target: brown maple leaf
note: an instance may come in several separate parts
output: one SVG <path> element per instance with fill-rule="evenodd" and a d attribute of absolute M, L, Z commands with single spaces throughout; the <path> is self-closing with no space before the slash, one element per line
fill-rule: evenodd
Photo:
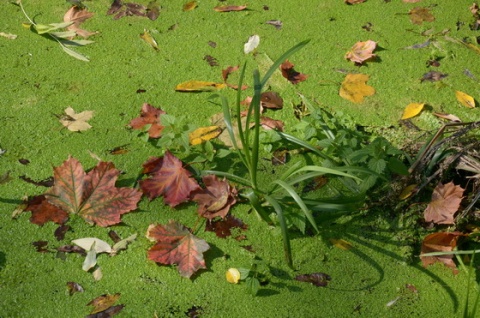
<path fill-rule="evenodd" d="M 64 211 L 58 207 L 49 203 L 46 199 L 44 195 L 40 195 L 32 198 L 28 201 L 25 211 L 31 211 L 32 213 L 30 218 L 30 222 L 38 225 L 43 226 L 46 222 L 51 221 L 58 224 L 63 224 L 68 221 L 68 213 Z"/>
<path fill-rule="evenodd" d="M 428 22 L 432 22 L 436 19 L 435 18 L 431 13 L 429 8 L 423 7 L 416 7 L 412 9 L 407 13 L 410 15 L 410 19 L 413 24 L 416 24 L 421 25 L 424 21 Z"/>
<path fill-rule="evenodd" d="M 68 30 L 73 31 L 78 35 L 84 38 L 88 38 L 88 37 L 97 33 L 98 32 L 90 32 L 86 30 L 80 28 L 80 24 L 81 24 L 86 20 L 93 16 L 93 13 L 88 11 L 87 9 L 76 6 L 72 6 L 64 15 L 64 22 L 72 22 L 74 23 L 67 27 Z"/>
<path fill-rule="evenodd" d="M 293 64 L 287 60 L 281 64 L 280 69 L 283 76 L 284 77 L 293 84 L 297 84 L 307 79 L 308 75 L 303 74 L 298 72 L 293 69 L 294 65 L 295 64 Z"/>
<path fill-rule="evenodd" d="M 161 133 L 164 128 L 161 124 L 160 115 L 166 114 L 166 112 L 147 103 L 142 104 L 141 114 L 140 116 L 130 121 L 129 126 L 134 129 L 141 129 L 147 125 L 151 125 L 149 129 L 148 128 L 148 133 L 150 138 L 159 138 L 161 135 Z"/>
<path fill-rule="evenodd" d="M 207 242 L 195 236 L 184 226 L 171 219 L 167 225 L 150 225 L 147 232 L 147 238 L 158 242 L 148 251 L 148 258 L 158 263 L 169 265 L 174 264 L 178 265 L 178 270 L 181 276 L 189 278 L 198 270 L 202 268 L 206 268 L 205 262 L 202 254 L 210 248 Z"/>
<path fill-rule="evenodd" d="M 424 212 L 424 217 L 426 222 L 433 222 L 437 224 L 454 224 L 454 214 L 458 209 L 463 198 L 464 189 L 459 186 L 457 186 L 452 182 L 445 184 L 439 183 L 432 193 L 432 198 Z"/>
<path fill-rule="evenodd" d="M 264 108 L 271 109 L 282 109 L 283 107 L 283 99 L 277 93 L 272 91 L 267 91 L 269 92 L 264 92 L 262 93 L 260 98 L 261 102 L 261 106 Z"/>
<path fill-rule="evenodd" d="M 145 195 L 151 200 L 159 196 L 163 196 L 164 202 L 172 207 L 189 200 L 191 192 L 200 188 L 195 180 L 191 178 L 191 173 L 183 167 L 182 161 L 181 161 L 167 150 L 162 158 L 152 158 L 143 164 L 144 168 L 143 172 L 150 175 L 150 177 L 144 180 L 140 181 L 141 188 Z"/>
<path fill-rule="evenodd" d="M 136 189 L 126 188 L 116 188 L 115 183 L 120 171 L 115 168 L 112 162 L 99 162 L 96 167 L 86 174 L 80 162 L 74 158 L 71 157 L 60 166 L 54 169 L 54 186 L 44 194 L 49 204 L 53 204 L 62 210 L 68 213 L 78 214 L 89 223 L 98 225 L 104 227 L 119 223 L 121 222 L 121 215 L 136 209 L 138 200 L 140 200 L 142 193 Z"/>
<path fill-rule="evenodd" d="M 191 193 L 192 200 L 198 203 L 198 214 L 210 220 L 216 217 L 225 218 L 229 211 L 231 206 L 233 206 L 236 202 L 237 192 L 235 187 L 231 187 L 227 180 L 220 180 L 214 175 L 208 175 L 203 177 L 203 182 L 205 185 L 205 189 L 197 189 Z"/>
<path fill-rule="evenodd" d="M 422 242 L 421 253 L 420 257 L 422 261 L 422 265 L 426 267 L 437 262 L 441 262 L 452 269 L 455 274 L 458 273 L 457 267 L 453 260 L 453 254 L 449 254 L 437 256 L 422 256 L 422 254 L 430 253 L 435 252 L 446 252 L 453 251 L 457 244 L 458 238 L 464 235 L 460 232 L 438 232 L 427 235 Z"/>
<path fill-rule="evenodd" d="M 357 64 L 361 64 L 366 61 L 375 58 L 376 56 L 373 52 L 376 48 L 377 43 L 376 42 L 371 40 L 366 40 L 368 41 L 362 42 L 360 41 L 354 44 L 350 51 L 346 53 L 345 58 Z"/>

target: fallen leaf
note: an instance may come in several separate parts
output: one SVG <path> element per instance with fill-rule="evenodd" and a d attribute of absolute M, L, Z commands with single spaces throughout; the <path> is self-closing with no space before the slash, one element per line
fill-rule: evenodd
<path fill-rule="evenodd" d="M 68 221 L 68 213 L 56 206 L 48 202 L 44 195 L 32 197 L 28 202 L 25 211 L 31 211 L 32 213 L 30 218 L 30 222 L 41 226 L 50 221 L 59 224 L 63 224 Z"/>
<path fill-rule="evenodd" d="M 278 165 L 282 165 L 286 164 L 289 156 L 289 152 L 287 149 L 281 148 L 283 149 L 276 149 L 272 154 L 271 162 L 273 166 Z"/>
<path fill-rule="evenodd" d="M 35 250 L 40 253 L 45 253 L 49 252 L 48 247 L 47 249 L 48 242 L 46 241 L 36 241 L 31 244 L 37 249 Z"/>
<path fill-rule="evenodd" d="M 85 291 L 84 290 L 83 287 L 79 284 L 75 282 L 67 282 L 67 286 L 70 297 L 71 296 L 75 293 L 80 292 L 80 293 Z"/>
<path fill-rule="evenodd" d="M 213 67 L 214 66 L 218 66 L 219 64 L 218 65 L 218 60 L 214 57 L 210 55 L 205 55 L 203 59 L 203 60 L 207 61 L 208 64 Z"/>
<path fill-rule="evenodd" d="M 67 27 L 67 30 L 74 31 L 78 35 L 84 38 L 88 38 L 88 37 L 97 33 L 98 32 L 90 32 L 80 28 L 80 24 L 81 24 L 86 20 L 93 16 L 93 13 L 88 11 L 86 8 L 81 8 L 77 6 L 72 6 L 65 14 L 63 18 L 64 22 L 72 22 L 74 23 Z"/>
<path fill-rule="evenodd" d="M 107 294 L 102 295 L 90 301 L 87 305 L 88 306 L 92 306 L 94 307 L 92 311 L 91 310 L 91 314 L 95 314 L 103 311 L 107 309 L 113 305 L 119 298 L 121 293 L 117 293 L 113 295 Z"/>
<path fill-rule="evenodd" d="M 263 92 L 261 95 L 260 99 L 261 105 L 263 108 L 272 109 L 282 109 L 283 107 L 283 100 L 277 93 L 272 91 L 267 91 L 269 92 Z"/>
<path fill-rule="evenodd" d="M 458 270 L 453 260 L 453 254 L 436 256 L 422 256 L 422 254 L 430 253 L 435 252 L 446 252 L 453 251 L 456 247 L 458 238 L 464 235 L 460 232 L 438 232 L 427 235 L 424 239 L 422 243 L 421 252 L 420 256 L 423 266 L 426 267 L 437 262 L 442 262 L 453 270 L 454 274 L 458 273 Z"/>
<path fill-rule="evenodd" d="M 416 184 L 411 184 L 407 186 L 401 191 L 401 192 L 399 196 L 399 200 L 404 200 L 410 197 L 414 194 L 418 192 L 418 185 Z"/>
<path fill-rule="evenodd" d="M 431 82 L 440 80 L 448 76 L 448 74 L 446 74 L 436 71 L 431 71 L 429 72 L 424 74 L 421 79 L 421 82 L 426 81 L 431 81 Z"/>
<path fill-rule="evenodd" d="M 146 15 L 149 19 L 153 21 L 157 19 L 160 13 L 160 8 L 158 4 L 157 5 L 156 0 L 153 0 L 148 3 L 146 10 Z"/>
<path fill-rule="evenodd" d="M 108 153 L 112 155 L 118 155 L 125 154 L 129 152 L 128 147 L 129 144 L 125 144 L 125 145 L 118 146 L 111 149 L 107 150 Z"/>
<path fill-rule="evenodd" d="M 428 22 L 432 22 L 436 19 L 435 18 L 431 13 L 429 8 L 423 7 L 416 7 L 412 9 L 407 13 L 410 15 L 410 19 L 413 24 L 416 24 L 421 25 L 424 21 Z"/>
<path fill-rule="evenodd" d="M 65 245 L 57 248 L 57 251 L 61 253 L 75 253 L 79 254 L 83 256 L 86 256 L 86 251 L 80 247 L 79 246 L 71 245 Z"/>
<path fill-rule="evenodd" d="M 222 130 L 219 126 L 209 126 L 207 127 L 201 127 L 195 130 L 189 134 L 189 140 L 191 145 L 197 145 L 209 140 L 213 139 L 217 137 L 221 134 Z"/>
<path fill-rule="evenodd" d="M 71 157 L 60 166 L 54 169 L 54 175 L 55 185 L 44 194 L 49 205 L 53 205 L 68 213 L 77 214 L 83 218 L 89 223 L 94 223 L 100 226 L 104 227 L 119 223 L 121 222 L 121 215 L 136 209 L 137 203 L 140 199 L 142 194 L 139 190 L 130 188 L 116 188 L 115 183 L 120 171 L 115 168 L 112 162 L 100 162 L 90 171 L 86 174 L 79 161 Z"/>
<path fill-rule="evenodd" d="M 189 11 L 193 10 L 198 6 L 198 2 L 196 1 L 189 1 L 191 2 L 187 2 L 183 7 L 183 11 Z"/>
<path fill-rule="evenodd" d="M 241 11 L 246 9 L 247 7 L 247 5 L 223 5 L 225 6 L 220 6 L 214 7 L 214 10 L 218 12 L 224 12 L 237 11 Z"/>
<path fill-rule="evenodd" d="M 411 118 L 417 115 L 423 110 L 425 103 L 409 103 L 404 110 L 401 120 L 403 120 Z"/>
<path fill-rule="evenodd" d="M 174 264 L 178 265 L 178 270 L 181 276 L 189 278 L 201 268 L 206 268 L 205 262 L 202 254 L 210 248 L 207 242 L 195 236 L 184 226 L 171 219 L 167 225 L 150 225 L 147 232 L 147 238 L 158 242 L 148 251 L 148 258 L 158 263 L 169 265 Z"/>
<path fill-rule="evenodd" d="M 417 3 L 421 1 L 422 0 L 401 0 L 405 3 Z"/>
<path fill-rule="evenodd" d="M 248 40 L 244 45 L 244 53 L 247 54 L 248 54 L 253 51 L 257 48 L 260 42 L 260 37 L 257 35 L 251 35 Z"/>
<path fill-rule="evenodd" d="M 119 305 L 112 306 L 104 310 L 94 314 L 87 315 L 85 318 L 107 318 L 112 317 L 118 313 L 122 311 L 125 306 L 126 305 L 121 304 Z M 96 279 L 97 282 L 100 279 Z"/>
<path fill-rule="evenodd" d="M 349 60 L 358 64 L 362 64 L 364 62 L 368 60 L 370 60 L 376 57 L 376 55 L 372 53 L 376 48 L 377 43 L 376 42 L 371 40 L 368 40 L 364 42 L 358 42 L 352 47 L 350 51 L 346 53 L 345 58 Z"/>
<path fill-rule="evenodd" d="M 0 31 L 0 36 L 4 37 L 8 39 L 13 40 L 17 38 L 17 35 L 9 33 L 1 32 Z"/>
<path fill-rule="evenodd" d="M 159 49 L 158 45 L 156 41 L 153 37 L 148 30 L 144 29 L 144 31 L 141 35 L 140 33 L 140 38 L 141 38 L 155 50 L 158 51 Z"/>
<path fill-rule="evenodd" d="M 215 233 L 217 237 L 224 238 L 231 236 L 232 229 L 237 228 L 246 231 L 248 227 L 243 221 L 235 217 L 228 213 L 223 219 L 213 220 L 210 219 L 206 222 L 205 231 L 209 231 Z"/>
<path fill-rule="evenodd" d="M 344 0 L 345 3 L 349 5 L 358 4 L 365 2 L 367 0 Z"/>
<path fill-rule="evenodd" d="M 92 245 L 94 245 L 94 249 L 97 254 L 102 253 L 111 253 L 112 249 L 110 245 L 106 242 L 100 239 L 92 237 L 87 237 L 89 238 L 84 238 L 73 240 L 72 243 L 82 248 L 87 251 L 91 250 Z"/>
<path fill-rule="evenodd" d="M 293 84 L 297 84 L 307 79 L 308 75 L 303 74 L 298 72 L 293 69 L 294 65 L 295 64 L 293 64 L 287 60 L 281 64 L 280 69 L 283 77 L 285 78 Z"/>
<path fill-rule="evenodd" d="M 311 273 L 313 274 L 309 274 L 297 275 L 294 279 L 298 281 L 310 283 L 318 287 L 325 287 L 331 279 L 332 278 L 328 275 L 324 273 Z"/>
<path fill-rule="evenodd" d="M 204 92 L 213 91 L 224 88 L 228 85 L 221 83 L 209 82 L 205 81 L 189 80 L 191 81 L 184 82 L 177 85 L 175 89 L 176 91 L 187 92 Z"/>
<path fill-rule="evenodd" d="M 272 130 L 283 131 L 284 127 L 284 125 L 283 121 L 279 120 L 275 120 L 271 118 L 265 116 L 261 116 L 260 119 L 260 124 L 264 130 Z M 254 125 L 252 122 L 252 126 L 250 127 L 251 129 Z"/>
<path fill-rule="evenodd" d="M 140 181 L 140 186 L 145 195 L 151 200 L 159 196 L 163 196 L 164 202 L 172 207 L 189 200 L 191 192 L 199 188 L 198 183 L 191 177 L 191 173 L 183 167 L 182 162 L 169 151 L 167 150 L 164 156 L 159 158 L 152 158 L 143 164 L 144 169 L 144 173 L 149 174 L 149 178 Z"/>
<path fill-rule="evenodd" d="M 227 86 L 236 90 L 238 90 L 238 85 L 234 85 L 227 83 L 227 80 L 230 74 L 231 74 L 239 69 L 239 66 L 228 66 L 227 68 L 222 70 L 222 77 L 224 82 Z M 248 88 L 248 86 L 246 85 L 242 85 L 241 89 L 244 90 Z"/>
<path fill-rule="evenodd" d="M 203 308 L 200 306 L 192 306 L 192 307 L 188 309 L 185 313 L 188 318 L 199 318 L 203 316 Z"/>
<path fill-rule="evenodd" d="M 20 164 L 21 163 L 23 165 L 28 165 L 30 162 L 28 159 L 22 158 L 18 160 Z"/>
<path fill-rule="evenodd" d="M 93 127 L 86 122 L 91 119 L 93 115 L 93 111 L 84 111 L 77 114 L 70 106 L 64 110 L 65 115 L 59 115 L 59 120 L 62 124 L 65 127 L 69 130 L 74 132 L 79 131 L 85 131 Z"/>
<path fill-rule="evenodd" d="M 339 94 L 342 98 L 346 99 L 355 103 L 359 103 L 363 102 L 365 96 L 370 96 L 375 94 L 375 89 L 365 83 L 369 80 L 369 76 L 364 74 L 347 74 L 343 82 L 342 82 Z"/>
<path fill-rule="evenodd" d="M 330 239 L 330 241 L 334 246 L 343 250 L 349 250 L 353 247 L 351 243 L 342 239 Z"/>
<path fill-rule="evenodd" d="M 121 241 L 121 237 L 113 230 L 110 230 L 108 233 L 109 236 L 111 240 L 115 243 L 117 243 Z"/>
<path fill-rule="evenodd" d="M 36 186 L 50 187 L 53 186 L 54 182 L 53 177 L 51 177 L 38 181 L 36 181 L 26 176 L 22 175 L 23 176 L 19 176 L 19 180 L 20 179 L 28 183 L 32 184 Z"/>
<path fill-rule="evenodd" d="M 149 129 L 148 128 L 148 133 L 150 138 L 159 138 L 164 127 L 162 126 L 160 117 L 162 114 L 166 114 L 166 112 L 147 103 L 142 104 L 141 114 L 140 116 L 130 121 L 129 126 L 134 129 L 141 129 L 147 125 L 151 125 Z"/>
<path fill-rule="evenodd" d="M 463 198 L 464 189 L 456 185 L 452 182 L 445 184 L 439 183 L 433 191 L 431 200 L 424 212 L 424 218 L 426 222 L 433 222 L 437 224 L 454 224 L 454 220 L 453 216 L 458 209 Z"/>
<path fill-rule="evenodd" d="M 220 180 L 214 175 L 207 175 L 202 178 L 205 188 L 192 191 L 191 195 L 192 201 L 197 202 L 198 206 L 198 214 L 201 216 L 211 220 L 217 217 L 225 218 L 231 207 L 236 203 L 237 191 L 234 186 L 232 188 L 227 180 Z"/>
<path fill-rule="evenodd" d="M 54 235 L 58 241 L 60 241 L 64 239 L 66 232 L 70 230 L 72 228 L 68 225 L 61 225 L 55 230 Z"/>
<path fill-rule="evenodd" d="M 458 101 L 463 105 L 468 108 L 475 108 L 475 101 L 473 97 L 463 92 L 459 91 L 455 91 L 455 95 Z"/>
<path fill-rule="evenodd" d="M 269 20 L 264 23 L 274 26 L 277 30 L 281 30 L 283 25 L 282 21 L 278 20 Z"/>
<path fill-rule="evenodd" d="M 437 116 L 437 117 L 445 119 L 451 122 L 462 122 L 459 117 L 456 116 L 452 114 L 448 114 L 438 113 L 434 112 L 433 115 Z"/>

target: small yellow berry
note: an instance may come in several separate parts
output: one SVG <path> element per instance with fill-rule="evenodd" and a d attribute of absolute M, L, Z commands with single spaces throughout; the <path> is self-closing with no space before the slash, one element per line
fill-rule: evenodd
<path fill-rule="evenodd" d="M 230 283 L 237 284 L 240 279 L 241 276 L 239 270 L 235 268 L 229 268 L 226 273 L 226 280 Z"/>

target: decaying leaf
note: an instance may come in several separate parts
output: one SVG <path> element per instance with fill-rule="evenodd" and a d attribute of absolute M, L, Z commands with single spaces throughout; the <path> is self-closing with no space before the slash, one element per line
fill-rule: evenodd
<path fill-rule="evenodd" d="M 75 282 L 67 282 L 67 286 L 69 293 L 70 297 L 71 296 L 75 293 L 80 292 L 80 293 L 85 291 L 84 290 L 83 287 L 79 284 Z"/>
<path fill-rule="evenodd" d="M 274 130 L 283 131 L 284 127 L 284 125 L 283 121 L 279 120 L 276 120 L 269 117 L 263 116 L 261 116 L 260 119 L 260 124 L 264 130 Z M 253 124 L 251 128 L 255 125 L 252 123 Z"/>
<path fill-rule="evenodd" d="M 85 131 L 93 127 L 86 122 L 91 119 L 93 115 L 93 111 L 84 111 L 78 114 L 74 111 L 72 107 L 67 107 L 64 111 L 65 115 L 58 115 L 59 119 L 63 126 L 67 128 L 68 130 L 76 132 L 77 131 Z"/>
<path fill-rule="evenodd" d="M 9 33 L 1 32 L 0 31 L 0 36 L 4 37 L 8 39 L 13 40 L 17 38 L 17 35 Z"/>
<path fill-rule="evenodd" d="M 417 115 L 423 110 L 425 103 L 409 103 L 404 110 L 403 114 L 401 118 L 403 120 L 411 118 Z"/>
<path fill-rule="evenodd" d="M 66 29 L 73 31 L 78 35 L 84 38 L 88 38 L 88 37 L 97 33 L 98 32 L 90 32 L 80 28 L 80 24 L 81 24 L 86 20 L 93 16 L 93 13 L 88 11 L 86 8 L 81 8 L 77 6 L 72 6 L 65 14 L 63 18 L 64 22 L 74 22 L 70 25 Z"/>
<path fill-rule="evenodd" d="M 244 53 L 247 54 L 248 54 L 253 51 L 257 48 L 260 42 L 260 37 L 257 35 L 251 35 L 248 40 L 244 45 Z"/>
<path fill-rule="evenodd" d="M 203 59 L 203 60 L 207 61 L 208 64 L 213 67 L 216 66 L 220 65 L 218 64 L 218 60 L 214 57 L 210 55 L 205 55 Z"/>
<path fill-rule="evenodd" d="M 158 263 L 169 265 L 174 264 L 178 265 L 178 270 L 181 276 L 189 278 L 201 268 L 206 268 L 205 262 L 202 254 L 210 248 L 207 242 L 195 236 L 184 226 L 171 219 L 167 225 L 150 225 L 147 232 L 147 238 L 157 242 L 148 252 L 148 258 Z"/>
<path fill-rule="evenodd" d="M 346 99 L 355 103 L 359 103 L 363 102 L 365 96 L 370 96 L 375 94 L 375 89 L 365 83 L 369 80 L 369 76 L 364 74 L 347 74 L 343 82 L 342 82 L 339 94 L 342 98 Z"/>
<path fill-rule="evenodd" d="M 342 239 L 330 239 L 330 241 L 334 246 L 343 250 L 349 250 L 353 247 L 351 243 Z"/>
<path fill-rule="evenodd" d="M 346 53 L 345 58 L 357 64 L 361 64 L 366 61 L 375 58 L 376 56 L 373 52 L 376 48 L 377 43 L 376 42 L 371 40 L 368 40 L 364 42 L 358 42 L 352 47 L 350 51 Z"/>
<path fill-rule="evenodd" d="M 153 0 L 148 3 L 146 11 L 146 15 L 149 19 L 153 21 L 157 19 L 160 13 L 160 8 L 158 4 L 155 2 L 158 0 Z"/>
<path fill-rule="evenodd" d="M 274 26 L 277 30 L 281 30 L 281 29 L 283 25 L 282 21 L 278 20 L 269 20 L 264 23 Z"/>
<path fill-rule="evenodd" d="M 193 10 L 198 6 L 198 2 L 194 0 L 195 1 L 190 1 L 185 4 L 184 3 L 183 10 L 184 11 L 189 11 Z"/>
<path fill-rule="evenodd" d="M 234 85 L 227 83 L 227 80 L 230 74 L 231 74 L 239 69 L 239 66 L 228 66 L 227 68 L 222 70 L 222 76 L 223 80 L 227 86 L 236 90 L 239 90 L 238 85 Z M 246 85 L 242 85 L 241 90 L 244 90 L 248 88 L 248 86 Z"/>
<path fill-rule="evenodd" d="M 138 117 L 130 121 L 129 126 L 134 129 L 141 129 L 147 125 L 151 125 L 149 129 L 148 128 L 148 133 L 150 138 L 159 138 L 164 127 L 161 123 L 161 118 L 159 117 L 163 114 L 167 114 L 161 109 L 153 106 L 145 102 L 142 106 L 141 113 L 140 117 Z"/>
<path fill-rule="evenodd" d="M 188 200 L 192 191 L 199 189 L 198 183 L 191 177 L 191 173 L 183 167 L 182 162 L 169 151 L 166 151 L 164 156 L 159 158 L 158 157 L 152 158 L 143 164 L 144 170 L 143 172 L 149 175 L 147 179 L 140 181 L 141 188 L 145 195 L 151 200 L 159 196 L 163 196 L 165 203 L 173 207 Z"/>
<path fill-rule="evenodd" d="M 367 0 L 344 0 L 344 3 L 348 4 L 346 5 L 350 5 L 359 4 L 364 2 Z"/>
<path fill-rule="evenodd" d="M 455 95 L 458 101 L 463 105 L 468 108 L 475 108 L 475 101 L 473 97 L 461 91 L 455 91 Z"/>
<path fill-rule="evenodd" d="M 72 243 L 73 243 L 87 251 L 91 250 L 91 247 L 94 246 L 94 249 L 96 253 L 111 253 L 112 249 L 108 243 L 102 240 L 97 238 L 90 237 L 88 238 L 84 238 L 73 240 Z"/>
<path fill-rule="evenodd" d="M 431 71 L 429 72 L 424 74 L 421 79 L 421 82 L 426 81 L 432 81 L 430 82 L 442 80 L 444 78 L 448 76 L 448 74 L 446 74 L 436 71 Z"/>
<path fill-rule="evenodd" d="M 87 305 L 88 306 L 92 306 L 94 307 L 92 311 L 91 310 L 91 314 L 95 314 L 103 311 L 107 309 L 113 305 L 119 298 L 121 293 L 117 293 L 113 295 L 107 294 L 102 295 L 90 301 Z"/>
<path fill-rule="evenodd" d="M 156 41 L 147 29 L 144 29 L 144 31 L 141 35 L 140 33 L 140 38 L 141 38 L 155 50 L 158 51 L 159 49 L 158 45 Z"/>
<path fill-rule="evenodd" d="M 313 274 L 309 274 L 297 275 L 294 279 L 298 281 L 310 283 L 318 287 L 325 287 L 331 279 L 332 278 L 328 275 L 324 273 L 311 273 Z"/>
<path fill-rule="evenodd" d="M 220 6 L 214 7 L 214 10 L 218 12 L 224 12 L 237 11 L 241 11 L 246 9 L 247 7 L 247 5 L 223 5 L 225 6 Z"/>
<path fill-rule="evenodd" d="M 442 262 L 453 270 L 454 274 L 458 273 L 458 270 L 453 260 L 453 254 L 442 255 L 438 256 L 422 256 L 422 254 L 430 253 L 435 252 L 449 252 L 454 250 L 457 244 L 458 238 L 464 235 L 460 232 L 438 232 L 427 235 L 422 242 L 421 253 L 420 257 L 422 262 L 422 266 L 426 267 L 437 262 Z"/>
<path fill-rule="evenodd" d="M 126 188 L 116 188 L 115 183 L 120 171 L 116 169 L 112 163 L 106 162 L 99 162 L 95 168 L 86 173 L 79 161 L 71 157 L 60 166 L 53 169 L 55 185 L 42 196 L 37 197 L 25 210 L 32 211 L 31 223 L 42 224 L 49 220 L 59 223 L 64 223 L 68 217 L 68 213 L 77 214 L 90 223 L 94 223 L 103 227 L 119 223 L 121 215 L 135 209 L 137 203 L 141 197 L 142 193 L 136 189 Z"/>
<path fill-rule="evenodd" d="M 456 185 L 452 182 L 445 184 L 439 183 L 432 193 L 432 198 L 424 212 L 424 218 L 426 222 L 433 222 L 437 224 L 454 224 L 454 218 L 453 216 L 457 211 L 463 198 L 464 189 Z"/>
<path fill-rule="evenodd" d="M 189 80 L 191 81 L 184 82 L 177 85 L 175 89 L 176 91 L 185 92 L 205 92 L 214 91 L 220 89 L 225 88 L 227 85 L 223 83 L 218 83 L 205 81 Z"/>
<path fill-rule="evenodd" d="M 437 116 L 437 117 L 445 119 L 451 122 L 462 122 L 460 118 L 452 114 L 448 114 L 438 113 L 434 112 L 433 115 Z"/>
<path fill-rule="evenodd" d="M 416 7 L 412 9 L 407 13 L 410 15 L 410 19 L 413 24 L 416 24 L 421 25 L 424 21 L 428 22 L 432 22 L 436 19 L 435 18 L 431 13 L 429 8 L 423 7 Z"/>
<path fill-rule="evenodd" d="M 307 79 L 308 75 L 303 74 L 298 72 L 293 69 L 294 65 L 295 64 L 293 64 L 287 60 L 281 64 L 280 69 L 283 77 L 285 78 L 293 84 L 297 84 Z"/>
<path fill-rule="evenodd" d="M 68 225 L 62 224 L 55 230 L 54 235 L 58 241 L 59 241 L 63 240 L 65 236 L 67 231 L 69 231 L 71 227 Z"/>
<path fill-rule="evenodd" d="M 156 1 L 152 1 L 146 6 L 140 4 L 134 3 L 124 3 L 120 0 L 114 0 L 111 6 L 107 12 L 107 15 L 111 15 L 115 14 L 114 19 L 116 20 L 122 18 L 126 16 L 134 16 L 147 17 L 151 20 L 156 20 L 159 15 L 160 9 Z"/>
<path fill-rule="evenodd" d="M 189 134 L 189 138 L 191 146 L 192 145 L 197 145 L 209 140 L 213 139 L 217 137 L 221 134 L 222 130 L 219 126 L 210 126 L 206 127 L 201 127 L 195 130 Z"/>
<path fill-rule="evenodd" d="M 283 100 L 277 93 L 272 91 L 267 91 L 269 92 L 263 92 L 261 95 L 261 105 L 263 108 L 272 109 L 282 109 L 283 107 Z"/>
<path fill-rule="evenodd" d="M 32 184 L 36 186 L 50 187 L 53 186 L 54 182 L 53 177 L 49 177 L 45 179 L 38 181 L 32 179 L 26 176 L 22 175 L 23 176 L 19 176 L 19 180 L 20 179 L 28 183 Z"/>
<path fill-rule="evenodd" d="M 235 217 L 228 213 L 223 219 L 213 220 L 208 220 L 206 223 L 205 231 L 215 232 L 216 236 L 221 238 L 225 238 L 231 235 L 232 229 L 237 228 L 245 231 L 249 228 L 243 221 Z"/>
<path fill-rule="evenodd" d="M 45 253 L 49 252 L 48 247 L 47 249 L 48 243 L 47 241 L 40 240 L 42 241 L 38 241 L 32 242 L 32 244 L 36 249 L 37 252 L 41 253 Z"/>
<path fill-rule="evenodd" d="M 410 197 L 414 194 L 418 192 L 418 185 L 416 184 L 411 184 L 407 186 L 401 191 L 401 192 L 399 196 L 399 200 L 404 200 Z"/>
<path fill-rule="evenodd" d="M 192 200 L 198 203 L 198 214 L 210 220 L 216 217 L 225 218 L 229 211 L 231 206 L 236 203 L 237 191 L 234 187 L 231 186 L 227 180 L 220 180 L 214 175 L 206 175 L 202 179 L 206 189 L 200 189 L 194 190 L 191 194 Z"/>
<path fill-rule="evenodd" d="M 87 315 L 85 318 L 107 318 L 112 317 L 122 311 L 125 306 L 126 305 L 121 304 L 119 305 L 112 306 L 104 310 L 94 314 Z M 94 273 L 99 270 L 99 268 L 97 268 L 97 269 Z M 97 281 L 100 279 L 94 279 Z"/>

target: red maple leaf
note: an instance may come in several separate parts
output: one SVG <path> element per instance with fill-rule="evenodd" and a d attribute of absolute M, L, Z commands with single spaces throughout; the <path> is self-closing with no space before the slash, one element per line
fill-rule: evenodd
<path fill-rule="evenodd" d="M 207 221 L 206 224 L 205 231 L 215 232 L 217 237 L 224 238 L 229 237 L 232 233 L 232 228 L 238 228 L 244 231 L 248 229 L 248 225 L 244 223 L 241 219 L 236 218 L 229 213 L 224 219 L 212 220 Z M 240 235 L 236 237 L 237 240 L 243 238 L 245 235 Z"/>
<path fill-rule="evenodd" d="M 99 162 L 96 167 L 86 174 L 80 162 L 71 156 L 61 166 L 54 168 L 54 186 L 45 193 L 45 197 L 49 204 L 57 207 L 67 213 L 77 214 L 84 218 L 88 223 L 94 223 L 100 226 L 104 227 L 119 223 L 121 222 L 121 215 L 136 209 L 137 203 L 140 199 L 142 194 L 139 190 L 128 188 L 115 188 L 115 182 L 120 172 L 114 167 L 113 163 L 107 162 Z M 49 214 L 49 210 L 42 210 L 42 213 Z"/>
<path fill-rule="evenodd" d="M 439 232 L 430 234 L 423 239 L 421 250 L 421 254 L 424 254 L 434 252 L 447 252 L 451 251 L 456 247 L 458 238 L 464 235 L 460 232 Z M 448 255 L 434 256 L 425 256 L 419 255 L 422 261 L 422 265 L 426 267 L 437 262 L 442 262 L 453 270 L 454 274 L 458 273 L 458 270 L 453 260 L 453 254 L 446 254 Z"/>
<path fill-rule="evenodd" d="M 198 183 L 190 177 L 191 173 L 183 167 L 182 161 L 180 160 L 168 151 L 166 151 L 164 156 L 160 158 L 152 158 L 143 164 L 144 168 L 143 172 L 151 175 L 148 179 L 140 181 L 140 185 L 143 192 L 151 200 L 159 196 L 163 196 L 165 203 L 173 207 L 185 201 L 189 200 L 190 194 L 193 191 L 199 189 Z"/>
<path fill-rule="evenodd" d="M 433 222 L 439 224 L 454 224 L 454 215 L 458 209 L 462 200 L 464 189 L 459 186 L 457 186 L 452 182 L 445 184 L 439 183 L 432 193 L 432 198 L 424 212 L 424 217 L 426 222 Z"/>
<path fill-rule="evenodd" d="M 56 206 L 49 203 L 46 199 L 44 195 L 40 195 L 32 198 L 28 201 L 25 211 L 31 211 L 32 214 L 30 218 L 30 222 L 38 225 L 43 226 L 46 222 L 51 221 L 58 224 L 64 224 L 68 219 L 68 213 L 64 211 Z"/>
<path fill-rule="evenodd" d="M 166 114 L 166 112 L 147 103 L 142 104 L 141 114 L 140 117 L 135 118 L 129 122 L 129 126 L 134 129 L 141 129 L 147 125 L 151 125 L 148 131 L 150 138 L 159 138 L 161 135 L 161 133 L 164 128 L 161 124 L 160 115 Z"/>
<path fill-rule="evenodd" d="M 236 203 L 237 192 L 235 188 L 230 186 L 227 180 L 220 180 L 214 175 L 208 175 L 203 177 L 203 181 L 205 185 L 206 189 L 198 189 L 192 192 L 192 201 L 198 202 L 198 211 L 199 215 L 211 220 L 216 217 L 225 218 L 230 209 L 230 207 Z"/>
<path fill-rule="evenodd" d="M 147 233 L 147 237 L 157 242 L 148 252 L 148 258 L 158 263 L 169 265 L 174 264 L 178 265 L 178 270 L 181 276 L 189 278 L 199 269 L 206 268 L 205 262 L 202 254 L 210 248 L 207 242 L 195 236 L 184 226 L 171 219 L 167 225 L 150 225 Z"/>
<path fill-rule="evenodd" d="M 298 84 L 298 83 L 306 80 L 308 76 L 308 75 L 303 74 L 298 72 L 293 69 L 294 65 L 295 64 L 293 64 L 287 60 L 285 62 L 281 64 L 280 69 L 282 73 L 283 77 L 284 77 L 293 84 Z"/>

